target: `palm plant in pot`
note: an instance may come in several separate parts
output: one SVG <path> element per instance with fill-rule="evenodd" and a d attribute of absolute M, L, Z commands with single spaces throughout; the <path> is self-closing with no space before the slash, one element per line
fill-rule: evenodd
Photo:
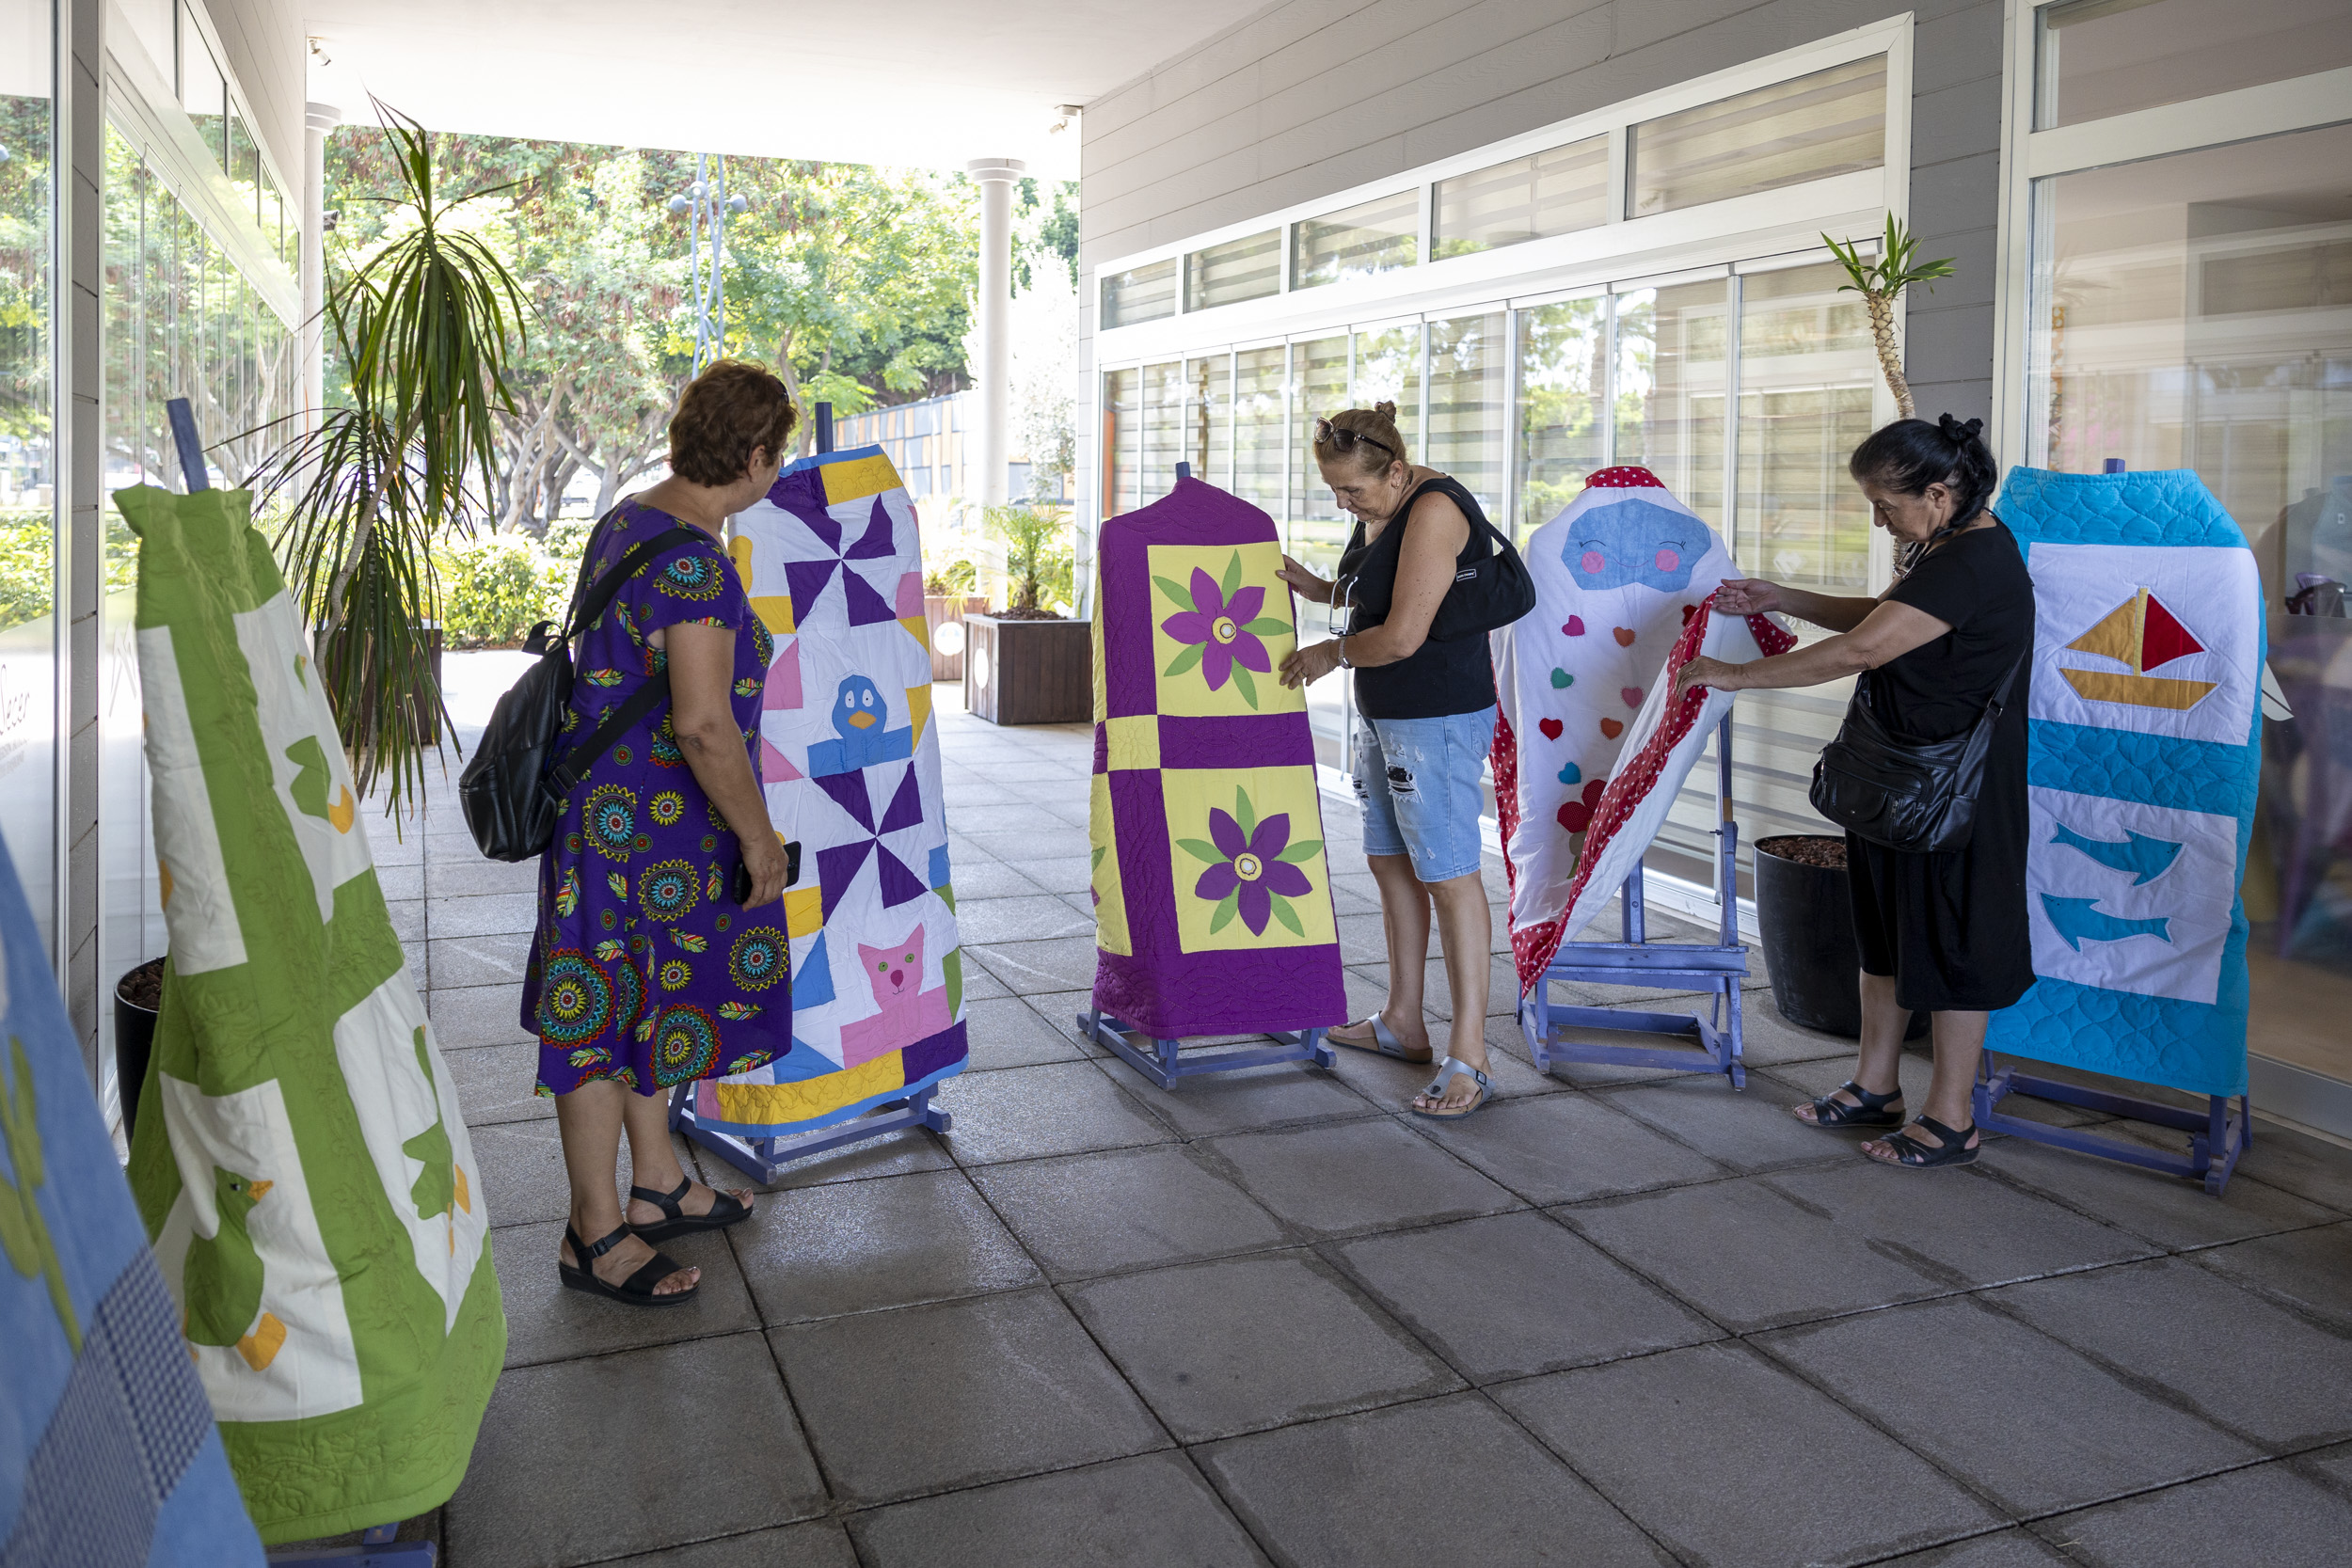
<path fill-rule="evenodd" d="M 989 531 L 1006 544 L 1010 604 L 1000 612 L 966 616 L 965 702 L 973 715 L 1002 724 L 1077 721 L 1089 717 L 1092 701 L 1088 623 L 1069 619 L 1048 607 L 1073 599 L 1073 553 L 1063 542 L 1066 526 L 1058 513 L 1036 506 L 990 507 L 984 515 Z"/>

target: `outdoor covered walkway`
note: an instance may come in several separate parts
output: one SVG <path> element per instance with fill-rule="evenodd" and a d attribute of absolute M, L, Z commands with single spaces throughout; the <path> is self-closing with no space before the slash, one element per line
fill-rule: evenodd
<path fill-rule="evenodd" d="M 552 1260 L 566 1196 L 550 1101 L 532 1096 L 534 1048 L 516 1022 L 534 869 L 480 861 L 444 788 L 405 844 L 375 826 L 381 875 L 466 1105 L 493 1223 L 510 1351 L 463 1489 L 412 1531 L 437 1535 L 453 1568 L 632 1560 L 701 1568 L 758 1564 L 1657 1563 L 1926 1562 L 1968 1564 L 2331 1561 L 2352 1530 L 2352 1153 L 2265 1125 L 2223 1200 L 2185 1183 L 2010 1141 L 1966 1170 L 1923 1175 L 1881 1170 L 1783 1110 L 1844 1078 L 1848 1044 L 1785 1025 L 1762 988 L 1748 992 L 1749 1089 L 1604 1069 L 1537 1077 L 1518 1041 L 1507 961 L 1495 964 L 1487 1038 L 1503 1048 L 1499 1103 L 1456 1128 L 1400 1114 L 1421 1069 L 1344 1053 L 1336 1074 L 1286 1066 L 1163 1093 L 1079 1043 L 1073 1022 L 1091 978 L 1085 728 L 1000 729 L 942 712 L 973 1062 L 943 1093 L 956 1124 L 815 1161 L 736 1229 L 671 1245 L 706 1273 L 700 1300 L 675 1311 L 632 1311 L 558 1291 Z M 1379 932 L 1368 875 L 1335 875 L 1356 1009 L 1377 1005 Z M 1353 809 L 1327 818 L 1335 869 L 1357 856 Z"/>

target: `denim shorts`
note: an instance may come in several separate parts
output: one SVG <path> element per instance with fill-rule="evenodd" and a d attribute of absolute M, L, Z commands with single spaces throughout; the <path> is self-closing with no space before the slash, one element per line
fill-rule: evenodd
<path fill-rule="evenodd" d="M 1424 884 L 1443 881 L 1481 871 L 1482 770 L 1488 757 L 1498 711 L 1491 705 L 1476 712 L 1425 719 L 1382 720 L 1357 717 L 1355 786 L 1363 809 L 1362 842 L 1366 855 L 1408 855 L 1416 877 Z"/>

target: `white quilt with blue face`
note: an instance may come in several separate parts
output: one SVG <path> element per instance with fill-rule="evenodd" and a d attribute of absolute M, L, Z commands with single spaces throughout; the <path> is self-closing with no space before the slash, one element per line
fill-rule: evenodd
<path fill-rule="evenodd" d="M 2247 1089 L 2248 924 L 2237 897 L 2257 800 L 2264 614 L 2257 563 L 2239 527 L 2189 470 L 2084 476 L 2017 467 L 2010 473 L 1994 510 L 2019 540 L 2036 588 L 2037 624 L 2028 714 L 2029 845 L 2026 902 L 2037 983 L 2016 1006 L 1993 1015 L 1989 1049 L 2201 1094 L 2239 1095 Z"/>

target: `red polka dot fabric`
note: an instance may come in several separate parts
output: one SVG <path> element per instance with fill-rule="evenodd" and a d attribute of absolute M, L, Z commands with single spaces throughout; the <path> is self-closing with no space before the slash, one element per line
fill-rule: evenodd
<path fill-rule="evenodd" d="M 1587 478 L 1587 487 L 1616 488 L 1664 488 L 1661 482 L 1647 468 L 1636 466 L 1617 466 L 1597 470 Z"/>

